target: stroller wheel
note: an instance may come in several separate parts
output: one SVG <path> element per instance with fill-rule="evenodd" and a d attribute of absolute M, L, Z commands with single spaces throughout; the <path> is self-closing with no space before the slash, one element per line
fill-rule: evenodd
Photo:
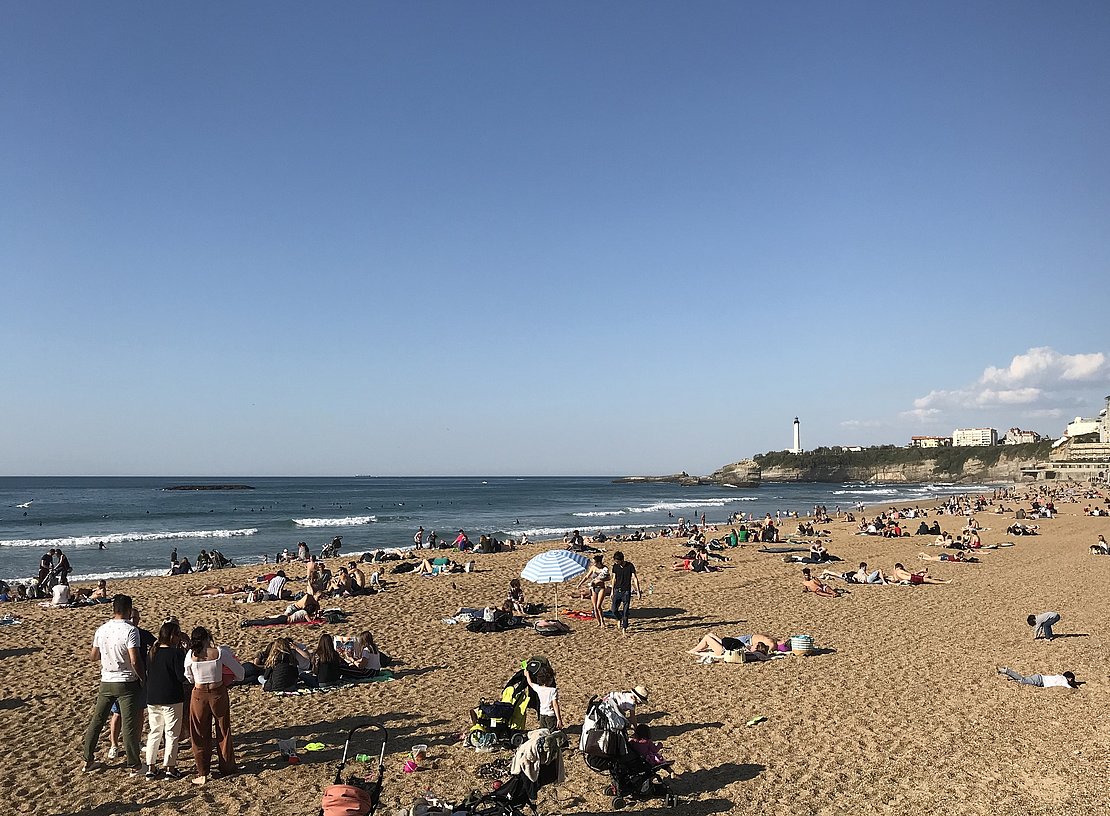
<path fill-rule="evenodd" d="M 527 735 L 523 733 L 514 733 L 512 736 L 510 741 L 512 746 L 517 747 L 523 745 L 526 740 Z"/>
<path fill-rule="evenodd" d="M 621 797 L 613 797 L 612 804 L 613 810 L 618 810 L 623 808 L 625 804 L 625 800 Z"/>

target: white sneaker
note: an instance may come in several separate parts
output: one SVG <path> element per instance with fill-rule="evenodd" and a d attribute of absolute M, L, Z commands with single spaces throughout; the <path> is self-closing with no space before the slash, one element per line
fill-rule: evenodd
<path fill-rule="evenodd" d="M 115 759 L 119 757 L 120 754 L 120 750 L 117 746 L 113 745 L 109 748 L 107 755 L 107 759 Z"/>

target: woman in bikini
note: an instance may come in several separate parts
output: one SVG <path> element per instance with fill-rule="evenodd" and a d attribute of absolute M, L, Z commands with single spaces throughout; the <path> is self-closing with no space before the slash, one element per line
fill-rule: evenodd
<path fill-rule="evenodd" d="M 610 569 L 604 565 L 602 554 L 594 555 L 594 562 L 578 586 L 579 589 L 588 582 L 590 589 L 590 594 L 595 620 L 602 629 L 606 626 L 602 611 L 602 604 L 608 592 L 608 583 L 610 579 Z"/>

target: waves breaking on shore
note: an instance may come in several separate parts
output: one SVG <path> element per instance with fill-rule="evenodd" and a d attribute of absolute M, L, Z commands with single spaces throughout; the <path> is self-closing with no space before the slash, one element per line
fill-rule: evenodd
<path fill-rule="evenodd" d="M 0 540 L 0 547 L 84 548 L 136 542 L 183 539 L 224 538 L 234 538 L 255 535 L 259 528 L 236 529 L 173 531 L 144 533 L 136 532 L 35 539 Z"/>
<path fill-rule="evenodd" d="M 619 516 L 629 514 L 655 513 L 664 511 L 683 510 L 701 508 L 722 507 L 731 503 L 757 501 L 756 497 L 743 496 L 745 497 L 714 497 L 698 500 L 685 500 L 665 502 L 660 502 L 643 506 L 625 508 L 616 510 L 576 512 L 571 515 L 585 518 L 596 517 Z"/>
<path fill-rule="evenodd" d="M 293 524 L 300 527 L 336 527 L 357 526 L 369 524 L 373 523 L 377 521 L 377 517 L 372 515 L 364 516 L 352 516 L 340 518 L 311 518 L 293 519 Z"/>

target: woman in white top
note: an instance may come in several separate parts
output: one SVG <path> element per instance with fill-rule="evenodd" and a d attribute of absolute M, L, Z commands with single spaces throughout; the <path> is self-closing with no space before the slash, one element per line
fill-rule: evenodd
<path fill-rule="evenodd" d="M 588 580 L 589 584 L 594 617 L 600 627 L 605 629 L 606 625 L 602 610 L 602 604 L 608 592 L 608 583 L 610 579 L 610 569 L 604 565 L 602 554 L 594 555 L 594 562 L 578 586 L 580 589 Z"/>
<path fill-rule="evenodd" d="M 208 779 L 212 749 L 212 731 L 214 726 L 218 758 L 218 770 L 221 775 L 229 775 L 235 771 L 235 760 L 230 725 L 230 705 L 227 688 L 229 681 L 242 681 L 245 669 L 229 647 L 214 645 L 211 635 L 205 627 L 196 627 L 191 634 L 191 649 L 185 656 L 185 677 L 194 687 L 191 698 L 189 715 L 192 749 L 197 768 L 197 776 L 191 781 L 197 785 L 205 785 Z"/>

